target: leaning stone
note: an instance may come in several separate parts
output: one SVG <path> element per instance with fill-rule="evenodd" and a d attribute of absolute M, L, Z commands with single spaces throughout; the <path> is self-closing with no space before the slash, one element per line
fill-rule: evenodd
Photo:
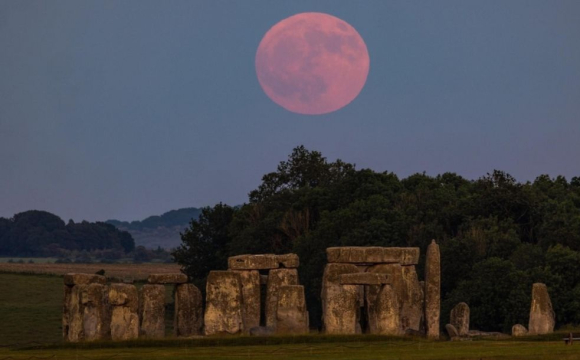
<path fill-rule="evenodd" d="M 70 273 L 63 276 L 64 284 L 69 286 L 80 285 L 87 285 L 93 283 L 106 284 L 106 278 L 103 276 L 94 274 L 74 273 Z"/>
<path fill-rule="evenodd" d="M 240 276 L 242 286 L 243 308 L 244 329 L 247 333 L 252 328 L 260 326 L 261 302 L 260 275 L 257 270 L 235 270 Z"/>
<path fill-rule="evenodd" d="M 440 268 L 440 253 L 439 248 L 434 239 L 428 247 L 426 257 L 425 280 L 425 321 L 426 333 L 428 338 L 436 339 L 439 338 L 440 316 L 440 289 L 441 285 Z"/>
<path fill-rule="evenodd" d="M 276 332 L 279 334 L 304 334 L 308 333 L 308 322 L 309 322 L 304 293 L 304 287 L 299 285 L 290 285 L 288 286 L 282 286 L 279 288 L 276 324 Z"/>
<path fill-rule="evenodd" d="M 365 264 L 394 263 L 398 263 L 402 265 L 414 265 L 418 264 L 420 252 L 419 248 L 378 247 L 377 247 L 332 247 L 327 249 L 327 258 L 329 263 L 342 263 Z"/>
<path fill-rule="evenodd" d="M 324 271 L 321 296 L 322 300 L 323 320 L 324 329 L 327 334 L 356 334 L 359 323 L 360 304 L 359 303 L 359 286 L 355 285 L 341 285 L 339 278 L 341 274 L 358 273 L 357 267 L 352 264 L 327 264 Z"/>
<path fill-rule="evenodd" d="M 460 302 L 451 310 L 450 317 L 450 323 L 457 329 L 459 336 L 465 336 L 469 333 L 470 317 L 470 309 L 468 305 L 464 302 Z"/>
<path fill-rule="evenodd" d="M 459 333 L 455 326 L 451 324 L 446 324 L 445 328 L 450 338 L 451 339 L 455 339 L 453 338 L 459 337 Z"/>
<path fill-rule="evenodd" d="M 266 326 L 276 328 L 276 319 L 279 291 L 280 287 L 288 285 L 299 285 L 297 269 L 274 269 L 269 272 L 266 296 L 266 307 L 265 311 L 266 321 Z"/>
<path fill-rule="evenodd" d="M 235 334 L 243 332 L 242 300 L 243 302 L 241 279 L 239 273 L 232 271 L 211 271 L 208 277 L 206 287 L 206 306 L 204 318 L 204 327 L 205 335 L 226 334 Z"/>
<path fill-rule="evenodd" d="M 276 255 L 276 260 L 278 263 L 280 267 L 287 268 L 298 268 L 299 266 L 299 258 L 297 254 L 289 253 L 290 254 Z"/>
<path fill-rule="evenodd" d="M 252 328 L 251 328 L 248 333 L 252 336 L 270 336 L 275 334 L 275 329 L 271 327 L 260 326 Z"/>
<path fill-rule="evenodd" d="M 376 301 L 376 310 L 373 317 L 369 317 L 369 326 L 372 321 L 373 323 L 372 328 L 378 330 L 376 333 L 382 335 L 402 335 L 403 333 L 400 323 L 400 315 L 398 298 L 394 292 L 392 286 L 387 284 L 383 286 L 378 295 Z"/>
<path fill-rule="evenodd" d="M 108 300 L 108 288 L 104 285 L 96 283 L 83 286 L 81 302 L 83 306 L 83 322 L 84 340 L 89 341 L 103 340 L 110 337 L 110 331 L 111 315 Z"/>
<path fill-rule="evenodd" d="M 512 333 L 511 331 L 512 336 L 516 337 L 520 337 L 528 335 L 528 331 L 523 325 L 519 324 L 515 324 L 512 328 Z"/>
<path fill-rule="evenodd" d="M 159 285 L 145 284 L 141 289 L 140 314 L 141 324 L 140 329 L 140 333 L 143 337 L 150 338 L 163 338 L 165 335 L 165 285 Z"/>
<path fill-rule="evenodd" d="M 380 285 L 387 284 L 390 282 L 387 275 L 383 274 L 370 273 L 361 273 L 343 274 L 339 276 L 339 280 L 341 285 Z"/>
<path fill-rule="evenodd" d="M 203 312 L 202 311 L 202 295 L 199 289 L 192 284 L 180 284 L 175 287 L 175 303 L 174 326 L 175 335 L 179 337 L 186 337 L 201 334 Z"/>
<path fill-rule="evenodd" d="M 138 293 L 136 287 L 130 284 L 116 283 L 110 286 L 109 291 L 109 301 L 112 306 L 111 327 L 111 337 L 113 341 L 122 340 L 129 340 L 138 338 L 139 334 L 139 325 L 138 306 L 139 308 Z"/>
<path fill-rule="evenodd" d="M 538 335 L 552 333 L 555 325 L 555 315 L 546 285 L 541 283 L 534 283 L 532 291 L 532 297 L 528 330 L 530 335 Z"/>
<path fill-rule="evenodd" d="M 262 254 L 258 255 L 242 255 L 230 257 L 228 259 L 228 266 L 229 270 L 260 270 L 275 269 L 279 268 L 279 263 L 276 255 L 272 254 Z"/>
<path fill-rule="evenodd" d="M 153 274 L 149 275 L 148 280 L 148 284 L 178 284 L 187 283 L 188 279 L 187 275 L 180 273 L 171 273 L 167 274 Z"/>
<path fill-rule="evenodd" d="M 389 277 L 390 283 L 390 288 L 396 298 L 399 309 L 397 309 L 397 314 L 401 316 L 401 307 L 403 294 L 406 293 L 406 290 L 402 267 L 400 264 L 378 264 L 368 268 L 367 272 L 374 274 L 383 274 Z M 379 334 L 381 330 L 378 326 L 379 323 L 376 321 L 380 316 L 378 308 L 378 298 L 379 294 L 382 289 L 382 286 L 373 285 L 369 286 L 365 286 L 366 298 L 366 310 L 368 322 L 368 329 L 370 334 Z M 400 318 L 397 323 L 401 328 L 404 332 Z"/>

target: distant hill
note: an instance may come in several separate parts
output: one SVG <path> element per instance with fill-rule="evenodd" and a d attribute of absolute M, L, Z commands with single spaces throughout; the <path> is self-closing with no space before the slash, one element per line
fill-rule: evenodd
<path fill-rule="evenodd" d="M 189 222 L 193 219 L 197 219 L 201 213 L 202 210 L 198 208 L 184 208 L 176 210 L 171 210 L 159 216 L 151 216 L 141 221 L 133 221 L 129 222 L 116 220 L 107 220 L 106 223 L 113 225 L 120 230 L 129 232 L 135 240 L 136 245 L 144 246 L 148 248 L 156 248 L 159 246 L 166 249 L 178 247 L 181 243 L 180 233 L 189 226 Z"/>

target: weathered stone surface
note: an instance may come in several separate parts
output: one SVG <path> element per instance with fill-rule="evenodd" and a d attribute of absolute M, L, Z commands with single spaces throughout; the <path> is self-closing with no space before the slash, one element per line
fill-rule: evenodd
<path fill-rule="evenodd" d="M 71 273 L 64 275 L 63 279 L 65 285 L 71 286 L 78 285 L 87 285 L 93 283 L 106 284 L 106 278 L 103 276 L 94 274 L 74 273 Z"/>
<path fill-rule="evenodd" d="M 261 302 L 261 295 L 260 286 L 261 280 L 259 272 L 256 270 L 236 270 L 239 274 L 241 279 L 243 304 L 242 311 L 245 332 L 249 332 L 250 329 L 260 326 Z"/>
<path fill-rule="evenodd" d="M 401 317 L 401 309 L 402 301 L 401 299 L 406 292 L 406 287 L 403 275 L 403 267 L 399 264 L 380 264 L 369 267 L 367 270 L 368 273 L 381 274 L 386 274 L 390 281 L 390 288 L 396 298 L 399 309 L 397 309 L 397 314 Z M 372 334 L 379 334 L 382 330 L 376 326 L 378 326 L 378 322 L 372 319 L 377 319 L 381 316 L 378 313 L 378 298 L 379 294 L 382 289 L 382 286 L 370 285 L 372 286 L 365 286 L 365 299 L 368 324 L 368 332 Z M 403 330 L 400 318 L 397 323 L 401 328 Z"/>
<path fill-rule="evenodd" d="M 298 268 L 299 266 L 299 258 L 297 254 L 295 254 L 289 253 L 291 254 L 276 255 L 276 261 L 278 262 L 279 266 L 279 267 L 288 268 Z"/>
<path fill-rule="evenodd" d="M 408 330 L 421 331 L 421 322 L 423 315 L 423 290 L 419 281 L 418 280 L 418 276 L 414 265 L 409 266 L 402 266 L 402 290 L 398 293 L 401 319 L 401 327 L 404 332 Z"/>
<path fill-rule="evenodd" d="M 282 268 L 297 268 L 299 265 L 299 259 L 297 254 L 285 254 L 281 255 L 269 254 L 259 254 L 257 255 L 241 255 L 228 258 L 228 268 L 231 270 L 262 270 Z"/>
<path fill-rule="evenodd" d="M 304 334 L 308 333 L 308 313 L 305 300 L 304 291 L 304 287 L 299 285 L 289 285 L 279 287 L 277 314 L 276 332 L 279 334 Z"/>
<path fill-rule="evenodd" d="M 138 292 L 135 286 L 130 284 L 117 283 L 110 285 L 109 292 L 109 302 L 112 306 L 111 327 L 111 336 L 112 340 L 128 340 L 138 338 L 139 334 L 139 320 L 138 311 L 139 305 Z"/>
<path fill-rule="evenodd" d="M 239 273 L 232 271 L 211 271 L 208 277 L 206 287 L 206 306 L 204 318 L 205 331 L 205 335 L 226 334 L 234 334 L 241 333 L 244 329 L 242 312 L 243 300 L 241 279 Z"/>
<path fill-rule="evenodd" d="M 266 307 L 265 311 L 266 321 L 266 326 L 276 328 L 276 318 L 278 302 L 279 288 L 288 285 L 299 285 L 297 269 L 274 269 L 269 272 L 266 297 Z"/>
<path fill-rule="evenodd" d="M 78 342 L 84 340 L 84 327 L 83 323 L 84 311 L 84 306 L 82 302 L 82 293 L 87 285 L 77 285 L 73 287 L 72 286 L 69 297 L 68 314 L 67 318 L 68 322 L 67 340 L 70 342 Z"/>
<path fill-rule="evenodd" d="M 341 263 L 364 264 L 394 263 L 398 263 L 402 265 L 414 265 L 418 264 L 420 252 L 419 248 L 378 247 L 377 247 L 331 247 L 326 250 L 329 263 Z"/>
<path fill-rule="evenodd" d="M 450 338 L 451 339 L 452 339 L 459 336 L 459 333 L 455 326 L 451 324 L 446 324 L 445 328 Z"/>
<path fill-rule="evenodd" d="M 511 335 L 515 337 L 520 337 L 528 335 L 528 331 L 524 326 L 520 324 L 517 324 L 512 327 Z"/>
<path fill-rule="evenodd" d="M 357 266 L 350 264 L 327 264 L 324 271 L 321 296 L 322 300 L 323 318 L 324 331 L 328 334 L 353 334 L 357 333 L 357 327 L 360 328 L 359 321 L 360 306 L 359 301 L 359 286 L 355 285 L 341 285 L 339 278 L 341 274 L 358 273 Z"/>
<path fill-rule="evenodd" d="M 425 279 L 425 320 L 426 334 L 428 338 L 439 338 L 440 316 L 440 289 L 441 285 L 440 258 L 440 253 L 439 248 L 434 239 L 428 247 L 426 256 Z"/>
<path fill-rule="evenodd" d="M 341 285 L 381 285 L 389 283 L 388 275 L 384 274 L 369 273 L 360 272 L 362 273 L 343 274 L 339 276 L 339 280 Z"/>
<path fill-rule="evenodd" d="M 402 335 L 404 333 L 400 324 L 400 309 L 398 297 L 393 290 L 392 286 L 387 284 L 382 287 L 377 296 L 375 306 L 376 311 L 374 311 L 373 316 L 369 318 L 369 329 L 374 329 L 374 333 L 384 335 Z M 372 321 L 373 326 L 370 325 Z"/>
<path fill-rule="evenodd" d="M 555 325 L 555 315 L 546 285 L 541 283 L 534 283 L 532 291 L 532 298 L 530 312 L 528 331 L 530 335 L 536 335 L 552 333 Z"/>
<path fill-rule="evenodd" d="M 140 319 L 141 323 L 140 328 L 140 336 L 148 338 L 163 338 L 165 335 L 165 286 L 156 284 L 145 284 L 141 289 L 140 314 Z"/>
<path fill-rule="evenodd" d="M 62 314 L 63 314 L 62 320 L 63 340 L 68 341 L 69 328 L 70 324 L 69 316 L 70 314 L 71 300 L 72 287 L 65 285 L 64 287 L 63 310 Z"/>
<path fill-rule="evenodd" d="M 83 309 L 83 324 L 84 340 L 89 341 L 93 341 L 106 339 L 110 337 L 110 330 L 111 314 L 108 302 L 108 290 L 107 286 L 97 283 L 82 286 L 81 301 Z"/>
<path fill-rule="evenodd" d="M 451 310 L 450 317 L 450 322 L 456 329 L 460 337 L 461 336 L 465 336 L 469 333 L 470 317 L 470 309 L 468 305 L 464 302 L 460 302 Z"/>
<path fill-rule="evenodd" d="M 148 284 L 178 284 L 187 283 L 188 279 L 187 275 L 180 273 L 170 273 L 166 274 L 153 274 L 149 275 L 148 280 Z"/>
<path fill-rule="evenodd" d="M 196 335 L 201 335 L 202 323 L 202 318 L 203 314 L 202 309 L 202 295 L 199 289 L 192 284 L 180 284 L 175 287 L 175 304 L 174 327 L 175 335 L 179 337 L 184 337 Z"/>

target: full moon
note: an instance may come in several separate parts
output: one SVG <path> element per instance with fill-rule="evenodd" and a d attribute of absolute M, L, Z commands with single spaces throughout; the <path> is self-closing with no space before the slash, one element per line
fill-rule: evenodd
<path fill-rule="evenodd" d="M 295 113 L 316 115 L 335 111 L 347 105 L 357 97 L 365 84 L 369 70 L 369 57 L 366 45 L 357 31 L 348 23 L 336 17 L 324 13 L 308 12 L 294 15 L 279 22 L 269 29 L 259 44 L 255 62 L 258 81 L 269 98 L 282 107 Z"/>

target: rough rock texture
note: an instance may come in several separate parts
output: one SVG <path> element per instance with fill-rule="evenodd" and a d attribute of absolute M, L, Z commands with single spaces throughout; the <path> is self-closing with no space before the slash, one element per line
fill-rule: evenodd
<path fill-rule="evenodd" d="M 87 285 L 93 283 L 106 284 L 106 279 L 104 276 L 92 274 L 76 273 L 71 273 L 64 275 L 64 284 L 69 286 L 80 285 Z"/>
<path fill-rule="evenodd" d="M 536 335 L 552 333 L 555 325 L 555 314 L 553 310 L 551 302 L 546 285 L 541 283 L 534 283 L 532 291 L 532 298 L 530 312 L 528 331 L 530 335 Z"/>
<path fill-rule="evenodd" d="M 513 326 L 511 332 L 512 336 L 516 337 L 520 337 L 528 335 L 528 331 L 524 326 L 520 324 L 517 324 Z"/>
<path fill-rule="evenodd" d="M 192 284 L 180 284 L 175 287 L 175 305 L 174 326 L 175 336 L 184 337 L 196 335 L 201 335 L 203 310 L 202 312 L 202 295 L 199 289 Z"/>
<path fill-rule="evenodd" d="M 362 272 L 360 273 L 344 274 L 339 276 L 339 280 L 341 285 L 381 285 L 389 283 L 388 275 L 385 274 L 367 273 Z"/>
<path fill-rule="evenodd" d="M 260 326 L 261 302 L 261 291 L 260 286 L 261 282 L 260 273 L 256 270 L 235 270 L 240 276 L 242 287 L 242 304 L 243 302 L 242 312 L 244 324 L 244 328 L 246 333 L 252 328 Z"/>
<path fill-rule="evenodd" d="M 260 254 L 258 255 L 241 255 L 228 258 L 228 268 L 231 270 L 262 270 L 282 268 L 297 268 L 299 265 L 299 259 L 297 254 L 285 254 L 281 255 L 267 254 Z"/>
<path fill-rule="evenodd" d="M 400 324 L 400 310 L 398 298 L 391 285 L 384 285 L 379 292 L 375 304 L 375 310 L 372 316 L 369 316 L 369 328 L 373 334 L 390 335 L 400 335 L 404 334 Z"/>
<path fill-rule="evenodd" d="M 398 263 L 402 265 L 414 265 L 418 264 L 420 252 L 420 248 L 376 247 L 331 247 L 326 250 L 329 263 L 342 263 L 365 264 L 392 263 Z"/>
<path fill-rule="evenodd" d="M 224 334 L 235 334 L 240 333 L 244 330 L 243 323 L 242 308 L 243 304 L 242 287 L 241 279 L 239 273 L 232 271 L 211 271 L 207 279 L 206 292 L 206 306 L 204 318 L 205 331 L 205 335 Z"/>
<path fill-rule="evenodd" d="M 140 335 L 147 338 L 163 338 L 165 335 L 165 287 L 162 285 L 145 284 L 141 290 L 140 313 L 140 319 L 141 323 L 140 330 Z"/>
<path fill-rule="evenodd" d="M 423 291 L 414 265 L 409 266 L 402 266 L 402 278 L 403 282 L 401 291 L 397 295 L 399 296 L 401 321 L 401 328 L 405 333 L 407 330 L 420 331 L 421 327 L 421 320 L 423 316 Z"/>
<path fill-rule="evenodd" d="M 455 338 L 459 336 L 459 332 L 455 326 L 451 324 L 446 324 L 445 328 L 450 338 L 451 339 Z"/>
<path fill-rule="evenodd" d="M 112 306 L 111 327 L 111 336 L 112 340 L 128 340 L 138 338 L 139 334 L 139 318 L 138 314 L 139 302 L 137 288 L 133 285 L 129 284 L 115 283 L 110 286 L 109 291 L 109 301 Z"/>
<path fill-rule="evenodd" d="M 83 323 L 84 311 L 84 306 L 82 302 L 82 293 L 87 285 L 78 285 L 71 288 L 69 297 L 68 314 L 67 318 L 68 322 L 67 340 L 71 342 L 78 342 L 84 340 L 84 327 Z"/>
<path fill-rule="evenodd" d="M 469 333 L 470 319 L 470 309 L 468 305 L 464 302 L 460 302 L 451 310 L 450 317 L 450 323 L 455 327 L 457 331 L 459 336 L 465 336 Z"/>
<path fill-rule="evenodd" d="M 281 286 L 279 289 L 278 298 L 276 330 L 277 334 L 307 334 L 309 329 L 308 313 L 305 300 L 304 291 L 304 287 L 299 285 L 290 285 L 286 286 Z"/>
<path fill-rule="evenodd" d="M 84 340 L 89 341 L 102 340 L 110 338 L 110 332 L 111 314 L 108 302 L 108 287 L 98 283 L 93 283 L 91 284 L 82 286 L 81 301 L 83 309 L 83 324 Z"/>
<path fill-rule="evenodd" d="M 276 318 L 278 302 L 278 296 L 279 288 L 286 285 L 298 285 L 298 274 L 297 269 L 274 269 L 269 272 L 266 297 L 266 310 L 265 314 L 266 318 L 266 326 L 276 328 Z"/>
<path fill-rule="evenodd" d="M 400 264 L 380 264 L 369 267 L 366 271 L 369 273 L 386 274 L 390 281 L 390 288 L 396 298 L 398 306 L 401 307 L 402 302 L 401 299 L 406 290 L 402 267 Z M 368 322 L 368 331 L 372 334 L 378 334 L 382 331 L 377 326 L 378 322 L 372 319 L 376 319 L 380 316 L 378 307 L 378 296 L 383 286 L 373 286 L 365 286 L 365 300 Z M 397 313 L 400 317 L 401 314 L 400 307 L 397 311 Z M 401 326 L 400 318 L 397 324 Z"/>
<path fill-rule="evenodd" d="M 71 301 L 72 286 L 64 285 L 63 313 L 62 322 L 63 340 L 68 341 L 70 321 L 69 317 L 70 313 Z"/>
<path fill-rule="evenodd" d="M 187 283 L 188 279 L 187 275 L 180 273 L 173 273 L 169 274 L 153 274 L 149 275 L 148 280 L 148 284 L 178 284 Z"/>
<path fill-rule="evenodd" d="M 434 239 L 428 247 L 426 256 L 425 279 L 425 320 L 426 334 L 428 338 L 439 338 L 440 316 L 440 287 L 441 283 L 440 260 L 440 253 L 439 248 Z"/>
<path fill-rule="evenodd" d="M 297 254 L 295 254 L 289 253 L 291 254 L 276 255 L 276 260 L 279 264 L 279 267 L 286 268 L 298 268 L 299 266 L 299 258 Z"/>
<path fill-rule="evenodd" d="M 322 300 L 323 318 L 324 331 L 328 334 L 353 334 L 357 333 L 357 328 L 360 328 L 359 321 L 360 306 L 359 301 L 359 286 L 355 285 L 341 285 L 339 278 L 341 274 L 358 273 L 357 266 L 350 264 L 327 264 L 324 271 L 321 296 Z"/>

